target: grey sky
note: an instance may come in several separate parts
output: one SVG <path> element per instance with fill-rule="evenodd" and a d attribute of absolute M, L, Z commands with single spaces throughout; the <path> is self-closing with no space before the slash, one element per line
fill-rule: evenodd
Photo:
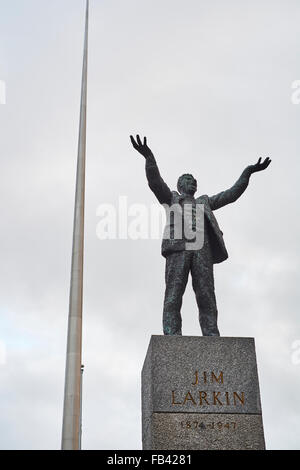
<path fill-rule="evenodd" d="M 244 2 L 232 0 L 90 0 L 90 27 L 84 314 L 84 382 L 83 447 L 87 449 L 141 448 L 140 403 L 140 373 L 151 334 L 161 334 L 161 318 L 164 284 L 164 259 L 160 256 L 160 240 L 123 240 L 101 241 L 96 238 L 97 208 L 101 203 L 117 204 L 119 195 L 127 195 L 129 203 L 152 204 L 155 200 L 145 180 L 143 159 L 130 146 L 129 133 L 146 134 L 164 177 L 173 190 L 180 174 L 191 171 L 197 179 L 199 194 L 213 194 L 230 186 L 248 164 L 255 163 L 260 156 L 273 158 L 267 172 L 252 175 L 248 190 L 237 203 L 217 211 L 216 215 L 223 231 L 230 258 L 215 269 L 220 332 L 225 336 L 254 336 L 256 342 L 266 440 L 268 449 L 300 449 L 300 439 L 298 427 L 300 417 L 299 380 L 300 365 L 292 362 L 293 342 L 300 339 L 299 316 L 299 190 L 300 106 L 291 104 L 292 82 L 300 78 L 299 38 L 300 30 L 300 5 L 298 1 L 257 0 Z M 0 0 L 0 80 L 6 81 L 7 105 L 0 105 L 1 198 L 0 340 L 6 345 L 7 361 L 0 368 L 0 447 L 4 449 L 60 448 L 73 212 L 85 2 L 81 0 Z M 183 303 L 183 334 L 200 334 L 195 300 L 189 284 Z"/>

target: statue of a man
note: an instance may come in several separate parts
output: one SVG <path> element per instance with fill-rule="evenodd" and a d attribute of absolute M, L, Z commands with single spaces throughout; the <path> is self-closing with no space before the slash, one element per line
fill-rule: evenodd
<path fill-rule="evenodd" d="M 222 262 L 229 257 L 223 239 L 223 234 L 219 227 L 213 211 L 237 200 L 247 188 L 251 174 L 264 170 L 269 166 L 271 160 L 267 157 L 262 163 L 260 158 L 256 164 L 248 166 L 242 173 L 240 177 L 232 187 L 211 197 L 204 195 L 194 198 L 197 188 L 197 180 L 190 174 L 185 174 L 179 177 L 177 185 L 178 191 L 171 191 L 161 176 L 154 156 L 147 144 L 146 136 L 142 141 L 138 134 L 135 139 L 130 136 L 133 147 L 146 159 L 146 175 L 149 186 L 160 203 L 168 207 L 178 205 L 182 207 L 189 206 L 193 208 L 200 203 L 204 208 L 204 242 L 200 249 L 186 249 L 186 240 L 184 236 L 174 239 L 170 236 L 163 239 L 162 246 L 162 254 L 166 259 L 165 279 L 166 284 L 163 313 L 163 330 L 165 335 L 182 335 L 182 321 L 180 311 L 189 273 L 191 272 L 193 289 L 195 293 L 199 312 L 199 320 L 203 336 L 220 336 L 217 324 L 217 308 L 214 287 L 213 264 Z M 198 213 L 192 209 L 192 218 Z"/>

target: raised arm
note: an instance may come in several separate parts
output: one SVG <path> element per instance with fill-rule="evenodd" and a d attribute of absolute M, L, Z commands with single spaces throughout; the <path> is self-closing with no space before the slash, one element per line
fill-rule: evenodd
<path fill-rule="evenodd" d="M 148 146 L 146 136 L 143 140 L 143 144 L 138 134 L 135 141 L 132 135 L 130 138 L 133 146 L 140 154 L 144 156 L 146 162 L 145 165 L 146 175 L 150 189 L 151 189 L 161 204 L 170 204 L 172 197 L 172 192 L 164 181 L 161 176 L 155 159 L 153 154 L 151 150 Z"/>
<path fill-rule="evenodd" d="M 232 187 L 209 198 L 210 205 L 212 210 L 218 209 L 226 205 L 236 201 L 243 193 L 246 189 L 248 185 L 251 174 L 260 171 L 264 170 L 268 167 L 271 162 L 270 158 L 266 158 L 262 164 L 260 157 L 256 164 L 248 166 L 242 173 L 240 177 Z"/>

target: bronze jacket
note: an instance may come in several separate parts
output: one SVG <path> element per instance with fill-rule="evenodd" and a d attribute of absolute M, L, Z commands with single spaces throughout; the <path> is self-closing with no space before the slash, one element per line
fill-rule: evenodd
<path fill-rule="evenodd" d="M 212 251 L 213 263 L 219 263 L 227 259 L 228 255 L 223 238 L 223 233 L 220 229 L 213 211 L 218 209 L 237 200 L 241 196 L 248 186 L 249 180 L 251 174 L 250 167 L 247 167 L 236 182 L 232 187 L 213 196 L 203 195 L 195 199 L 195 203 L 204 204 L 205 221 Z M 150 189 L 151 189 L 160 203 L 164 205 L 170 206 L 174 204 L 178 204 L 183 197 L 176 191 L 171 191 L 162 178 L 155 160 L 154 156 L 146 158 L 146 175 Z M 185 239 L 172 239 L 172 237 L 164 238 L 162 242 L 161 253 L 165 257 L 172 253 L 185 250 Z M 172 219 L 167 222 L 166 229 L 172 234 Z"/>

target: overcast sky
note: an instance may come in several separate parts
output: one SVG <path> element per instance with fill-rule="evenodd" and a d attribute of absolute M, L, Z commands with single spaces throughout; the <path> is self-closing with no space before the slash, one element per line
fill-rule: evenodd
<path fill-rule="evenodd" d="M 97 209 L 103 202 L 118 206 L 119 196 L 127 196 L 128 204 L 139 203 L 149 207 L 156 201 L 145 180 L 143 159 L 130 146 L 129 133 L 146 134 L 166 182 L 174 190 L 179 175 L 189 171 L 198 179 L 198 194 L 214 194 L 231 186 L 246 166 L 256 162 L 259 156 L 272 158 L 272 165 L 264 172 L 254 174 L 246 192 L 239 201 L 216 212 L 229 252 L 229 259 L 214 269 L 221 336 L 255 336 L 266 441 L 268 449 L 300 449 L 300 386 L 299 267 L 299 188 L 300 105 L 291 103 L 292 83 L 300 78 L 300 2 L 295 0 L 90 0 L 90 23 L 85 248 L 83 361 L 85 365 L 83 405 L 83 449 L 141 449 L 140 374 L 151 334 L 162 334 L 161 322 L 164 287 L 164 260 L 160 254 L 160 240 L 99 240 L 96 235 Z M 84 0 L 0 0 L 0 79 L 6 83 L 6 104 L 0 104 L 1 211 L 0 330 L 0 448 L 5 449 L 55 449 L 60 448 L 71 253 L 71 248 L 85 4 Z M 183 335 L 200 335 L 195 298 L 189 283 L 183 302 Z"/>

